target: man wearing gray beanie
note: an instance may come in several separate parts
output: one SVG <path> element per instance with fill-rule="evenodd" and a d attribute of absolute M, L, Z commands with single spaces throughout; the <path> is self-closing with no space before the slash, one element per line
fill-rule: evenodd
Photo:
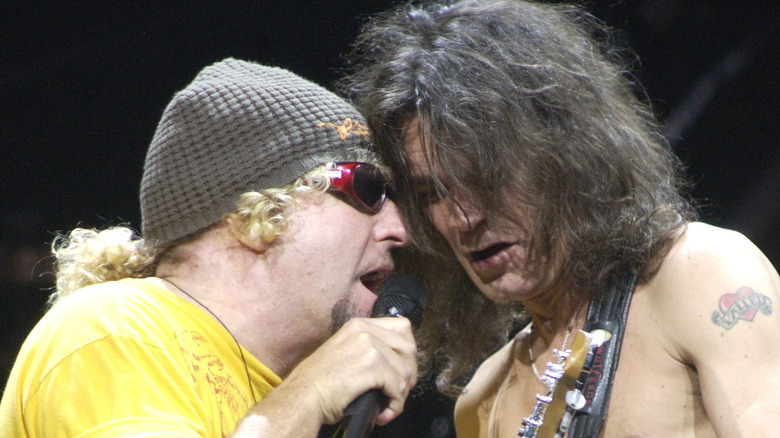
<path fill-rule="evenodd" d="M 52 307 L 31 332 L 20 351 L 0 403 L 0 429 L 4 436 L 26 437 L 75 436 L 250 436 L 297 437 L 316 436 L 322 425 L 338 422 L 349 404 L 365 392 L 378 388 L 389 400 L 375 422 L 383 425 L 398 416 L 416 379 L 415 345 L 409 321 L 404 318 L 369 318 L 378 292 L 393 269 L 390 251 L 411 243 L 394 203 L 386 198 L 387 174 L 378 163 L 361 116 L 352 106 L 328 91 L 285 70 L 229 58 L 204 69 L 166 108 L 148 151 L 140 191 L 142 237 L 125 226 L 99 230 L 76 229 L 52 243 L 57 260 L 57 288 L 50 300 Z"/>

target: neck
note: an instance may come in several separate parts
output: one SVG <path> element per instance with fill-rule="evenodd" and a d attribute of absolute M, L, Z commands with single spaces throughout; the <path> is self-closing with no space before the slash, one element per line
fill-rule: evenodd
<path fill-rule="evenodd" d="M 157 270 L 157 279 L 151 279 L 183 299 L 201 307 L 205 306 L 204 311 L 220 321 L 242 346 L 278 376 L 285 378 L 295 366 L 326 340 L 321 337 L 329 335 L 321 330 L 314 331 L 310 324 L 302 323 L 306 316 L 306 308 L 299 300 L 290 298 L 290 288 L 279 281 L 279 275 L 267 261 L 267 252 L 258 253 L 247 248 L 227 236 L 220 236 L 218 230 L 207 234 L 197 242 L 190 243 L 179 251 L 176 263 L 161 263 Z M 187 292 L 181 291 L 164 280 L 169 280 Z"/>
<path fill-rule="evenodd" d="M 580 315 L 583 308 L 587 306 L 587 302 L 570 293 L 549 291 L 549 293 L 538 294 L 540 297 L 544 296 L 544 299 L 531 300 L 522 303 L 532 319 L 532 324 L 537 337 L 539 336 L 548 342 L 563 333 L 567 332 L 573 321 L 575 328 L 580 327 L 584 321 L 584 315 Z"/>
<path fill-rule="evenodd" d="M 294 317 L 290 317 L 291 313 L 279 308 L 285 304 L 266 293 L 265 289 L 257 286 L 268 283 L 259 280 L 251 286 L 238 284 L 227 279 L 212 275 L 205 278 L 198 275 L 188 276 L 181 273 L 175 275 L 160 275 L 150 280 L 165 288 L 184 300 L 198 307 L 222 324 L 235 339 L 237 343 L 281 378 L 285 378 L 297 364 L 312 352 L 319 344 L 321 340 L 313 340 L 300 333 Z"/>
<path fill-rule="evenodd" d="M 558 310 L 548 317 L 549 311 L 544 314 L 535 314 L 531 313 L 532 319 L 530 338 L 530 347 L 538 346 L 540 342 L 543 347 L 538 350 L 565 349 L 573 333 L 583 326 L 587 314 L 582 310 L 587 307 L 585 302 L 571 300 L 567 300 L 567 304 L 556 307 Z"/>
<path fill-rule="evenodd" d="M 293 354 L 287 351 L 284 344 L 285 340 L 275 335 L 277 328 L 265 323 L 274 317 L 267 314 L 263 306 L 259 306 L 254 302 L 242 299 L 243 294 L 238 288 L 233 289 L 237 293 L 229 296 L 220 293 L 220 289 L 212 288 L 198 281 L 180 276 L 171 275 L 150 279 L 157 282 L 180 298 L 200 308 L 211 317 L 224 326 L 237 343 L 280 377 L 285 377 L 297 363 L 299 359 Z"/>
<path fill-rule="evenodd" d="M 229 333 L 235 343 L 241 358 L 249 387 L 252 393 L 253 404 L 257 403 L 251 377 L 249 371 L 244 351 L 236 338 L 230 330 L 220 318 L 210 309 L 186 291 L 169 279 L 163 279 L 168 283 L 173 286 L 179 291 L 189 298 L 206 311 L 222 325 Z"/>

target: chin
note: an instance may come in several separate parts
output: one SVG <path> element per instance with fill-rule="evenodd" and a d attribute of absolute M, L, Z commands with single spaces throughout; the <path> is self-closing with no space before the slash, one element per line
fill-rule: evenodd
<path fill-rule="evenodd" d="M 522 301 L 529 290 L 529 282 L 523 278 L 518 278 L 510 274 L 506 274 L 498 278 L 488 282 L 483 282 L 479 281 L 475 282 L 479 290 L 490 300 L 497 303 L 505 303 Z"/>
<path fill-rule="evenodd" d="M 331 328 L 334 333 L 344 325 L 348 321 L 353 318 L 366 318 L 371 316 L 372 310 L 371 308 L 361 308 L 353 301 L 348 298 L 342 298 L 335 304 L 331 310 Z M 368 307 L 366 306 L 359 306 L 362 307 Z"/>

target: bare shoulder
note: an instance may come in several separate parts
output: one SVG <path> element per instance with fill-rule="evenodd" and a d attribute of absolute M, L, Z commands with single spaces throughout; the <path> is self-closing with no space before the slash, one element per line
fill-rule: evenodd
<path fill-rule="evenodd" d="M 761 251 L 747 238 L 739 232 L 696 222 L 689 225 L 666 256 L 656 277 L 650 283 L 659 286 L 655 292 L 662 295 L 675 294 L 707 293 L 712 290 L 731 289 L 759 284 L 766 288 L 777 287 L 777 272 Z"/>
<path fill-rule="evenodd" d="M 774 329 L 780 322 L 780 318 L 771 312 L 780 298 L 780 279 L 774 267 L 759 249 L 741 233 L 701 223 L 691 223 L 666 256 L 656 277 L 644 286 L 651 297 L 652 309 L 662 321 L 661 327 L 670 328 L 669 338 L 674 340 L 682 350 L 690 352 L 703 342 L 712 341 L 722 336 L 724 331 L 752 329 Z M 721 340 L 718 345 L 727 345 Z"/>
<path fill-rule="evenodd" d="M 655 277 L 648 282 L 637 287 L 632 302 L 610 409 L 605 436 L 644 436 L 646 430 L 658 431 L 657 436 L 764 436 L 780 419 L 780 348 L 780 313 L 775 309 L 780 301 L 780 280 L 776 271 L 759 249 L 740 233 L 700 223 L 690 223 L 679 237 L 663 261 Z"/>
<path fill-rule="evenodd" d="M 769 426 L 780 420 L 780 412 L 775 408 L 780 401 L 780 348 L 780 312 L 776 311 L 780 296 L 780 279 L 776 270 L 760 250 L 747 238 L 740 233 L 699 223 L 691 223 L 665 257 L 656 277 L 636 291 L 641 294 L 642 316 L 654 322 L 656 337 L 672 358 L 688 366 L 701 391 L 703 411 L 719 436 L 757 436 Z"/>
<path fill-rule="evenodd" d="M 757 261 L 766 262 L 765 258 L 758 248 L 746 237 L 739 232 L 699 222 L 694 222 L 687 225 L 686 229 L 672 249 L 671 254 L 677 253 L 686 257 L 692 262 L 696 263 L 720 260 L 733 262 L 748 257 L 751 262 Z"/>

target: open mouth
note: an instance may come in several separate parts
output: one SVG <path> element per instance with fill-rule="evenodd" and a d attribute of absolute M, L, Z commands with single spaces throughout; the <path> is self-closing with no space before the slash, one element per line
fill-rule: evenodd
<path fill-rule="evenodd" d="M 360 277 L 361 283 L 375 294 L 379 292 L 386 282 L 388 278 L 390 273 L 387 271 L 374 271 L 366 274 Z"/>
<path fill-rule="evenodd" d="M 512 245 L 508 243 L 497 243 L 486 248 L 482 250 L 478 251 L 471 252 L 471 257 L 473 262 L 478 262 L 490 258 Z"/>

